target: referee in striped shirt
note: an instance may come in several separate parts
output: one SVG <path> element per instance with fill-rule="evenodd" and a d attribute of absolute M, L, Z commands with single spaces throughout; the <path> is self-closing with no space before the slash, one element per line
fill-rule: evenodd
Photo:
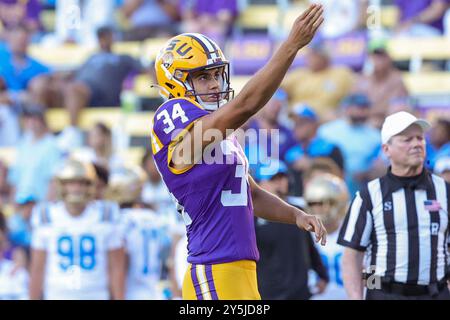
<path fill-rule="evenodd" d="M 425 145 L 424 132 L 431 126 L 424 120 L 420 120 L 406 112 L 398 112 L 386 118 L 381 131 L 383 151 L 390 161 L 390 166 L 386 175 L 378 179 L 371 181 L 356 194 L 340 231 L 338 243 L 346 247 L 343 256 L 343 278 L 346 291 L 351 299 L 363 299 L 364 282 L 367 288 L 366 299 L 370 300 L 387 299 L 410 299 L 417 300 L 440 299 L 450 299 L 450 294 L 447 285 L 447 279 L 449 275 L 448 239 L 449 235 L 449 206 L 450 186 L 441 178 L 429 172 L 424 168 L 425 154 Z M 362 276 L 364 267 L 366 271 L 366 277 Z"/>

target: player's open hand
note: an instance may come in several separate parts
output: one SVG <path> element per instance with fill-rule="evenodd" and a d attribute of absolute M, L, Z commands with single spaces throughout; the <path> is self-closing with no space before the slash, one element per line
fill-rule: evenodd
<path fill-rule="evenodd" d="M 321 220 L 316 216 L 307 214 L 302 212 L 303 213 L 298 214 L 296 218 L 296 223 L 298 227 L 310 232 L 314 232 L 316 242 L 320 241 L 321 245 L 325 245 L 326 243 L 327 232 Z"/>
<path fill-rule="evenodd" d="M 301 14 L 295 21 L 292 27 L 289 37 L 289 41 L 292 41 L 293 44 L 297 46 L 298 50 L 307 45 L 312 39 L 317 30 L 320 26 L 324 20 L 323 16 L 323 9 L 322 5 L 316 4 L 311 4 L 308 9 Z"/>

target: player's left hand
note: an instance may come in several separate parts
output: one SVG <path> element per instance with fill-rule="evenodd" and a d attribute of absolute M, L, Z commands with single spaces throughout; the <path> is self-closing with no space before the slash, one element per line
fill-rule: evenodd
<path fill-rule="evenodd" d="M 313 215 L 311 215 L 301 212 L 303 213 L 298 214 L 296 218 L 296 223 L 298 227 L 306 230 L 307 231 L 314 232 L 315 236 L 316 242 L 320 241 L 321 245 L 325 245 L 326 243 L 327 232 L 323 224 L 319 218 Z"/>

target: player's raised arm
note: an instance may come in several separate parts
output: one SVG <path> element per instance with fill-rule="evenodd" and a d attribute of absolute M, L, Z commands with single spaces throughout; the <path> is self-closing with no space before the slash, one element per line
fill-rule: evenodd
<path fill-rule="evenodd" d="M 312 39 L 315 33 L 323 21 L 322 13 L 323 9 L 321 5 L 313 4 L 295 20 L 288 38 L 284 41 L 266 65 L 257 73 L 248 82 L 237 97 L 213 113 L 201 120 L 202 125 L 204 130 L 211 128 L 216 128 L 225 133 L 226 129 L 237 129 L 262 108 L 269 100 L 277 89 L 300 49 L 307 45 Z"/>
<path fill-rule="evenodd" d="M 205 133 L 212 129 L 220 132 L 223 139 L 227 136 L 227 130 L 237 129 L 262 108 L 268 101 L 279 86 L 287 71 L 291 65 L 299 50 L 308 44 L 323 21 L 323 6 L 313 4 L 296 19 L 288 37 L 281 45 L 266 65 L 252 77 L 236 97 L 215 111 L 198 120 L 194 127 L 177 148 L 187 150 L 193 150 L 191 159 L 186 159 L 186 153 L 181 157 L 176 157 L 182 152 L 174 152 L 173 163 L 179 168 L 183 168 L 192 163 L 196 163 L 201 157 L 204 147 L 215 141 L 205 138 Z M 217 77 L 213 70 L 202 73 L 194 73 L 192 81 L 200 88 L 202 80 L 206 85 L 202 88 L 208 93 L 213 93 L 218 91 L 220 87 L 220 81 L 214 81 Z M 203 143 L 198 143 L 200 138 Z M 211 80 L 206 84 L 207 79 Z"/>

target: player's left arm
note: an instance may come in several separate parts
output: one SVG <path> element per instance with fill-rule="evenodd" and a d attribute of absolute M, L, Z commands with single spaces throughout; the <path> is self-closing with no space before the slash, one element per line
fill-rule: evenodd
<path fill-rule="evenodd" d="M 108 273 L 110 286 L 110 295 L 112 300 L 123 300 L 125 297 L 125 253 L 124 248 L 119 248 L 108 251 L 108 264 L 109 268 Z"/>
<path fill-rule="evenodd" d="M 327 233 L 320 219 L 315 216 L 310 215 L 299 209 L 287 203 L 275 195 L 259 187 L 252 177 L 248 176 L 250 185 L 254 210 L 254 214 L 259 217 L 271 221 L 292 224 L 296 224 L 298 227 L 314 233 L 317 242 L 321 241 L 321 245 L 325 245 Z"/>

